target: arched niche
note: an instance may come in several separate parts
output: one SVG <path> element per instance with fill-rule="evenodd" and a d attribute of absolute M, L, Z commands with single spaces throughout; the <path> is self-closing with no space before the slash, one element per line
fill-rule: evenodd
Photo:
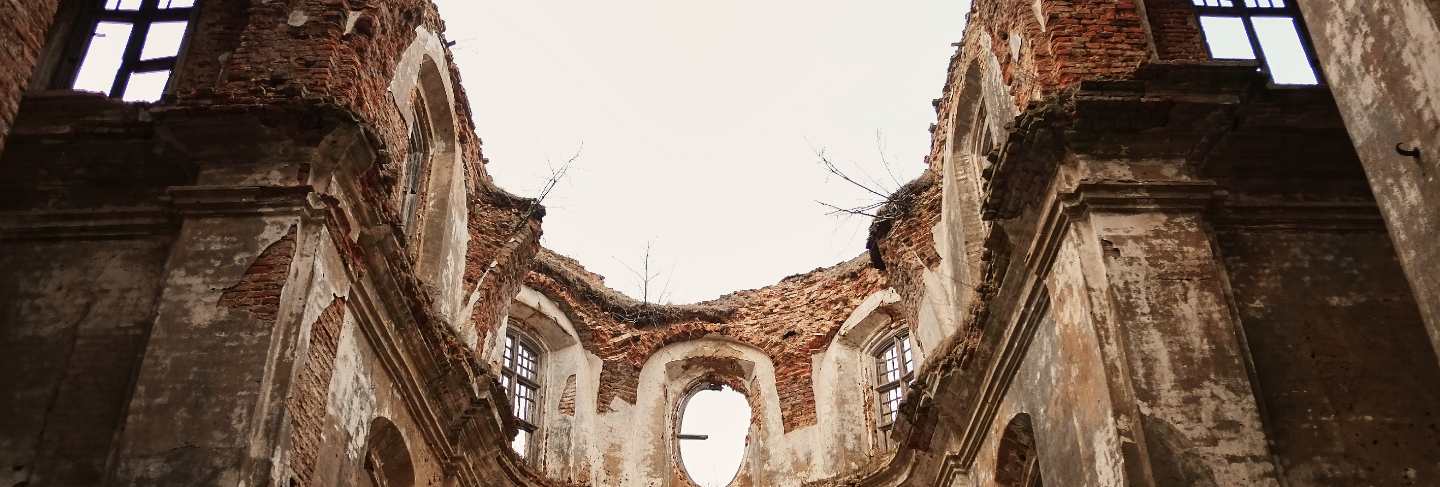
<path fill-rule="evenodd" d="M 1007 425 L 998 445 L 994 470 L 994 486 L 999 487 L 1042 487 L 1043 483 L 1039 465 L 1039 458 L 1034 430 L 1030 415 L 1026 413 L 1018 413 Z"/>
<path fill-rule="evenodd" d="M 367 440 L 363 467 L 365 471 L 359 484 L 374 487 L 410 487 L 415 485 L 415 469 L 408 446 L 403 435 L 393 422 L 383 417 L 377 417 L 371 421 Z"/>
<path fill-rule="evenodd" d="M 465 169 L 458 145 L 457 128 L 458 122 L 454 109 L 456 100 L 443 43 L 437 35 L 423 27 L 416 27 L 416 36 L 402 54 L 389 87 L 390 94 L 410 130 L 420 126 L 428 127 L 426 140 L 429 156 L 425 162 L 422 177 L 423 192 L 419 204 L 415 227 L 407 237 L 418 278 L 433 292 L 442 315 L 456 328 L 466 321 L 459 318 L 464 296 L 463 282 L 465 248 L 468 240 Z M 463 337 L 473 337 L 473 330 L 458 330 Z"/>
<path fill-rule="evenodd" d="M 973 291 L 966 284 L 974 282 L 981 271 L 981 260 L 987 224 L 981 218 L 981 208 L 986 182 L 983 175 L 989 164 L 987 154 L 999 145 L 1002 134 L 992 122 L 992 110 L 985 96 L 985 80 L 980 62 L 971 61 L 959 80 L 958 91 L 955 95 L 942 173 L 942 221 L 945 227 L 942 255 L 957 284 L 956 294 L 963 310 Z"/>
<path fill-rule="evenodd" d="M 523 285 L 510 304 L 508 317 L 481 345 L 480 355 L 497 370 L 501 369 L 505 339 L 513 330 L 530 339 L 540 353 L 538 427 L 530 441 L 534 443 L 526 462 L 551 478 L 562 479 L 582 478 L 581 470 L 588 470 L 587 458 L 593 435 L 601 365 L 599 357 L 585 350 L 573 321 L 553 300 L 533 288 Z"/>
<path fill-rule="evenodd" d="M 893 454 L 888 441 L 879 431 L 879 406 L 876 388 L 878 381 L 875 355 L 883 344 L 900 334 L 912 332 L 897 317 L 904 315 L 897 308 L 901 298 L 892 288 L 872 293 L 853 310 L 818 361 L 815 374 L 818 422 L 837 448 L 858 453 L 840 456 L 851 460 Z M 913 340 L 913 362 L 916 368 L 923 362 L 924 350 L 919 340 Z M 834 465 L 835 470 L 841 472 L 852 471 L 861 465 L 855 464 Z"/>

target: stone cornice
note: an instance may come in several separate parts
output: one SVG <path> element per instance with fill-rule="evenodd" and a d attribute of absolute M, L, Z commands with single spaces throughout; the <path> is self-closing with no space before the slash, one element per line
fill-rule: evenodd
<path fill-rule="evenodd" d="M 10 212 L 0 212 L 0 240 L 59 239 L 99 239 L 148 237 L 173 234 L 178 227 L 178 219 L 169 208 L 162 206 L 52 210 L 37 210 Z"/>
<path fill-rule="evenodd" d="M 172 204 L 178 212 L 186 216 L 252 215 L 259 214 L 299 214 L 311 209 L 307 196 L 312 192 L 311 186 L 177 186 L 168 189 Z"/>
<path fill-rule="evenodd" d="M 175 186 L 167 189 L 168 197 L 158 197 L 153 206 L 107 207 L 72 209 L 53 209 L 0 212 L 0 240 L 39 239 L 87 239 L 143 237 L 174 234 L 183 217 L 202 216 L 291 215 L 310 214 L 316 208 L 306 199 L 312 190 L 306 186 Z"/>

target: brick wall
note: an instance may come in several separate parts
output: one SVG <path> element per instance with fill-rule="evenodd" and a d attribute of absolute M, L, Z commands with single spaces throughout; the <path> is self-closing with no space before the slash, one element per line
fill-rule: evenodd
<path fill-rule="evenodd" d="M 256 259 L 247 270 L 239 282 L 223 291 L 219 300 L 219 305 L 246 311 L 255 318 L 267 323 L 273 322 L 276 318 L 280 304 L 281 293 L 287 281 L 291 262 L 295 254 L 296 229 L 292 226 L 287 234 L 267 247 Z"/>
<path fill-rule="evenodd" d="M 526 278 L 526 284 L 555 301 L 571 318 L 586 349 L 600 357 L 603 362 L 599 384 L 598 408 L 604 413 L 615 398 L 634 404 L 636 400 L 640 371 L 649 357 L 664 346 L 713 334 L 755 347 L 774 362 L 782 422 L 787 432 L 817 422 L 812 379 L 811 355 L 824 349 L 844 321 L 865 297 L 885 287 L 884 278 L 863 256 L 834 266 L 790 277 L 765 288 L 736 292 L 708 302 L 683 306 L 644 305 L 603 286 L 599 277 L 584 270 L 571 260 L 544 252 L 538 266 Z"/>
<path fill-rule="evenodd" d="M 311 326 L 308 352 L 291 394 L 287 399 L 292 425 L 290 467 L 300 485 L 311 485 L 321 447 L 326 444 L 324 433 L 329 429 L 327 423 L 327 402 L 329 387 L 334 371 L 346 303 L 343 298 L 335 298 L 323 311 Z"/>
<path fill-rule="evenodd" d="M 415 38 L 415 29 L 420 26 L 443 35 L 444 25 L 430 0 L 296 0 L 288 2 L 203 2 L 189 46 L 175 75 L 176 105 L 212 109 L 223 107 L 242 108 L 263 105 L 308 105 L 339 112 L 358 121 L 377 150 L 376 162 L 360 179 L 368 189 L 366 202 L 380 208 L 387 218 L 399 221 L 397 194 L 409 129 L 388 89 L 402 54 Z M 489 178 L 483 170 L 484 159 L 454 61 L 447 51 L 444 59 L 437 59 L 452 76 L 456 135 L 472 193 Z"/>
<path fill-rule="evenodd" d="M 574 416 L 575 412 L 576 380 L 576 375 L 572 374 L 567 377 L 559 399 L 559 404 L 558 408 L 561 414 L 568 416 Z"/>
<path fill-rule="evenodd" d="M 472 198 L 468 223 L 470 239 L 466 249 L 466 262 L 463 282 L 467 290 L 480 286 L 482 294 L 473 309 L 470 320 L 476 331 L 477 342 L 469 345 L 478 349 L 492 330 L 496 329 L 507 314 L 510 302 L 519 291 L 525 275 L 530 270 L 534 256 L 538 250 L 541 233 L 540 220 L 544 208 L 534 206 L 536 202 L 512 197 L 502 191 L 492 189 Z"/>
<path fill-rule="evenodd" d="M 1191 0 L 1145 0 L 1145 6 L 1158 56 L 1163 61 L 1199 61 L 1208 60 L 1209 56 Z"/>
<path fill-rule="evenodd" d="M 12 0 L 0 3 L 0 38 L 0 153 L 3 153 L 6 140 L 19 109 L 20 100 L 33 72 L 48 29 L 56 11 L 58 0 Z"/>
<path fill-rule="evenodd" d="M 933 270 L 940 262 L 941 258 L 935 247 L 933 230 L 940 220 L 942 199 L 940 182 L 934 173 L 927 171 L 918 178 L 897 191 L 872 225 L 868 245 L 871 259 L 877 266 L 883 266 L 888 283 L 901 296 L 902 304 L 898 307 L 906 313 L 905 319 L 910 323 L 919 323 L 918 315 L 925 292 L 923 274 L 927 270 Z"/>

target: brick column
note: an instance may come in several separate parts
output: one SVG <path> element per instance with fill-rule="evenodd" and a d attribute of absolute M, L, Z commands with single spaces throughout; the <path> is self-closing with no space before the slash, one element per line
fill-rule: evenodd
<path fill-rule="evenodd" d="M 1194 485 L 1278 485 L 1248 370 L 1247 357 L 1237 318 L 1232 310 L 1222 265 L 1211 246 L 1211 233 L 1202 215 L 1214 188 L 1204 183 L 1083 183 L 1062 198 L 1069 223 L 1062 242 L 1079 261 L 1057 266 L 1049 279 L 1050 288 L 1080 286 L 1087 298 L 1053 302 L 1054 319 L 1066 326 L 1092 326 L 1098 339 L 1123 465 L 1115 469 L 1126 478 L 1112 485 L 1149 486 Z"/>

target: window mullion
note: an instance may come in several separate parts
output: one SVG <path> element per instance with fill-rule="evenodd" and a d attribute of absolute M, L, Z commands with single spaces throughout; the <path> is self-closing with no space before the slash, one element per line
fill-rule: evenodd
<path fill-rule="evenodd" d="M 131 32 L 110 94 L 113 97 L 123 97 L 130 77 L 140 60 L 140 56 L 147 36 L 151 21 L 158 9 L 158 0 L 142 0 L 139 11 L 135 14 Z"/>
<path fill-rule="evenodd" d="M 1239 15 L 1249 43 L 1261 70 L 1268 74 L 1270 71 L 1265 55 L 1259 42 L 1258 35 L 1254 27 L 1251 18 L 1251 14 Z"/>

